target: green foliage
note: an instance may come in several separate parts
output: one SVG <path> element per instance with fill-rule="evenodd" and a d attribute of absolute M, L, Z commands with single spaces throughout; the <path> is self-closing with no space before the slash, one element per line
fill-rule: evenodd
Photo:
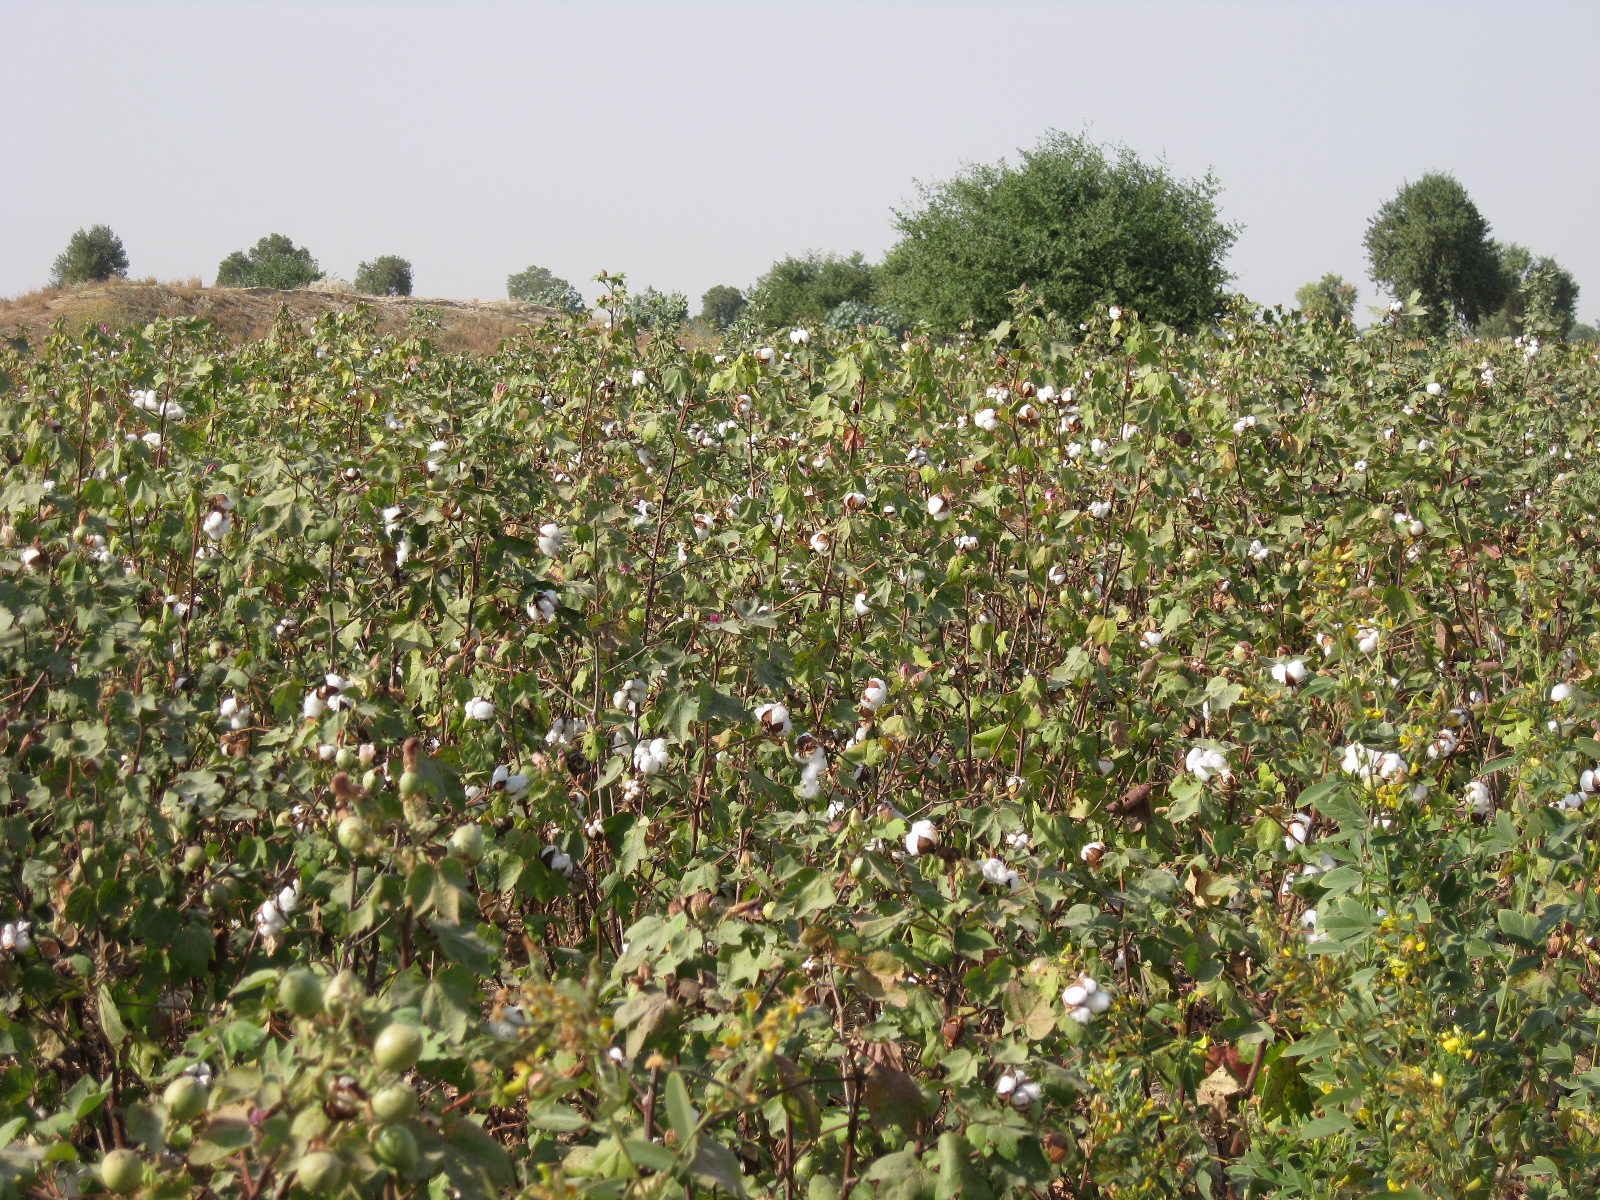
<path fill-rule="evenodd" d="M 412 265 L 408 259 L 392 255 L 385 255 L 359 265 L 354 282 L 355 290 L 363 294 L 386 296 L 410 296 L 413 290 L 412 275 Z"/>
<path fill-rule="evenodd" d="M 54 260 L 51 279 L 53 286 L 62 287 L 126 276 L 128 269 L 128 259 L 121 239 L 106 225 L 96 225 L 88 229 L 80 229 L 73 234 L 65 250 Z"/>
<path fill-rule="evenodd" d="M 919 206 L 896 214 L 901 238 L 884 261 L 880 295 L 895 307 L 945 333 L 971 322 L 984 331 L 1006 317 L 1010 293 L 1022 287 L 1074 324 L 1108 304 L 1130 307 L 1149 319 L 1193 330 L 1219 313 L 1228 276 L 1222 261 L 1237 234 L 1219 219 L 1215 200 L 1220 188 L 1211 175 L 1197 180 L 1174 179 L 1162 165 L 1145 163 L 1126 147 L 1111 151 L 1082 136 L 1051 132 L 1019 164 L 975 165 L 951 180 L 921 187 Z"/>
<path fill-rule="evenodd" d="M 646 287 L 642 291 L 628 295 L 625 307 L 626 314 L 639 328 L 662 332 L 672 332 L 688 322 L 688 300 L 682 292 L 661 293 L 652 287 Z"/>
<path fill-rule="evenodd" d="M 898 333 L 907 329 L 911 323 L 904 315 L 889 307 L 874 305 L 857 300 L 844 300 L 826 315 L 826 323 L 829 328 L 846 333 L 852 332 L 861 326 L 879 325 Z"/>
<path fill-rule="evenodd" d="M 298 247 L 285 235 L 275 233 L 263 237 L 250 249 L 231 253 L 219 264 L 215 285 L 219 287 L 260 287 L 291 289 L 304 287 L 319 278 L 321 273 L 317 263 L 306 248 Z"/>
<path fill-rule="evenodd" d="M 1499 310 L 1479 324 L 1475 332 L 1481 337 L 1515 337 L 1535 334 L 1565 338 L 1572 337 L 1576 320 L 1576 303 L 1579 289 L 1574 277 L 1548 256 L 1534 257 L 1527 247 L 1512 243 L 1497 245 L 1506 296 L 1505 302 Z"/>
<path fill-rule="evenodd" d="M 543 305 L 567 313 L 577 315 L 587 311 L 587 306 L 581 294 L 571 283 L 554 275 L 546 268 L 533 265 L 506 278 L 509 299 Z"/>
<path fill-rule="evenodd" d="M 1495 311 L 1505 300 L 1508 287 L 1488 224 L 1459 182 L 1447 174 L 1434 172 L 1404 186 L 1370 219 L 1364 239 L 1373 280 L 1394 295 L 1403 297 L 1415 292 L 1428 312 L 1417 321 L 1422 329 L 1435 336 L 1472 327 Z"/>
<path fill-rule="evenodd" d="M 714 329 L 726 329 L 737 320 L 750 303 L 739 289 L 726 285 L 714 285 L 702 295 L 700 320 Z"/>
<path fill-rule="evenodd" d="M 1296 301 L 1299 308 L 1309 317 L 1319 317 L 1336 322 L 1353 322 L 1357 288 L 1338 274 L 1328 273 L 1319 280 L 1305 284 L 1296 291 Z"/>
<path fill-rule="evenodd" d="M 802 256 L 789 256 L 777 261 L 760 277 L 751 295 L 749 315 L 763 328 L 779 330 L 823 321 L 838 305 L 846 301 L 867 302 L 872 298 L 877 270 L 858 252 L 845 256 L 812 252 Z"/>
<path fill-rule="evenodd" d="M 495 356 L 441 355 L 424 340 L 379 335 L 372 312 L 281 321 L 268 341 L 237 346 L 195 319 L 0 344 L 0 433 L 13 455 L 0 496 L 0 1180 L 6 1195 L 449 1197 L 939 1197 L 1590 1196 L 1600 1165 L 1598 808 L 1600 628 L 1599 362 L 1573 345 L 1418 344 L 1405 329 L 1233 312 L 1194 336 L 1133 318 L 1052 321 L 1030 303 L 984 341 L 830 331 L 711 353 L 594 321 L 534 327 Z"/>

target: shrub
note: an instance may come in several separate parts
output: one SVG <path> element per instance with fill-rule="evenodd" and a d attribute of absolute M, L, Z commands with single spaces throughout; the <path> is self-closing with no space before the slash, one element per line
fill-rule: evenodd
<path fill-rule="evenodd" d="M 688 321 L 688 304 L 686 296 L 680 292 L 660 292 L 652 287 L 646 287 L 642 291 L 629 295 L 626 302 L 626 313 L 640 328 L 658 331 L 676 330 Z"/>
<path fill-rule="evenodd" d="M 54 261 L 51 281 L 54 286 L 62 287 L 126 276 L 128 269 L 128 260 L 122 241 L 104 224 L 76 231 L 69 240 L 67 247 Z"/>
<path fill-rule="evenodd" d="M 1534 257 L 1527 247 L 1513 243 L 1497 246 L 1506 299 L 1500 309 L 1480 323 L 1475 331 L 1479 337 L 1512 337 L 1535 333 L 1565 338 L 1572 337 L 1576 319 L 1576 304 L 1579 288 L 1573 276 L 1549 256 Z"/>
<path fill-rule="evenodd" d="M 1175 179 L 1164 166 L 1145 163 L 1126 147 L 1109 150 L 1081 137 L 1052 131 L 1014 167 L 1006 163 L 974 166 L 952 179 L 921 188 L 918 206 L 896 214 L 901 238 L 884 260 L 879 298 L 947 333 L 970 321 L 987 330 L 1009 314 L 1008 293 L 1025 286 L 1048 308 L 1078 323 L 1099 305 L 1130 305 L 1146 318 L 1192 330 L 1221 311 L 1227 274 L 1222 261 L 1237 232 L 1219 219 L 1215 199 L 1220 187 L 1210 174 L 1199 180 Z"/>
<path fill-rule="evenodd" d="M 318 264 L 307 249 L 297 246 L 285 235 L 275 233 L 263 237 L 250 250 L 234 251 L 219 264 L 216 280 L 217 287 L 265 287 L 283 289 L 301 288 L 317 280 L 321 274 Z"/>
<path fill-rule="evenodd" d="M 902 314 L 892 308 L 870 304 L 859 300 L 844 300 L 829 312 L 825 320 L 826 326 L 844 333 L 851 333 L 861 326 L 880 325 L 899 333 L 911 324 Z"/>
<path fill-rule="evenodd" d="M 876 269 L 858 252 L 845 256 L 814 252 L 801 256 L 790 256 L 775 262 L 759 280 L 750 298 L 750 314 L 757 323 L 768 328 L 782 328 L 822 321 L 840 304 L 846 301 L 868 302 L 872 298 L 876 276 Z"/>
<path fill-rule="evenodd" d="M 512 300 L 538 304 L 572 314 L 580 314 L 587 311 L 587 306 L 581 294 L 570 282 L 556 276 L 546 268 L 531 264 L 527 269 L 507 277 L 507 293 Z"/>
<path fill-rule="evenodd" d="M 716 285 L 706 291 L 702 297 L 701 321 L 715 329 L 726 329 L 733 324 L 750 303 L 739 289 L 728 285 Z"/>
<path fill-rule="evenodd" d="M 1296 301 L 1302 311 L 1309 317 L 1320 317 L 1337 322 L 1342 321 L 1353 322 L 1357 288 L 1337 274 L 1329 273 L 1324 275 L 1320 280 L 1309 282 L 1296 291 Z"/>
<path fill-rule="evenodd" d="M 364 294 L 386 296 L 410 296 L 412 292 L 412 265 L 409 260 L 393 255 L 385 255 L 359 265 L 354 284 L 355 290 Z"/>
<path fill-rule="evenodd" d="M 1503 271 L 1498 248 L 1489 235 L 1490 226 L 1459 182 L 1446 173 L 1428 173 L 1415 183 L 1408 183 L 1370 219 L 1364 240 L 1372 279 L 1395 296 L 1405 297 L 1415 293 L 1428 312 L 1417 320 L 1421 328 L 1434 336 L 1473 327 L 1500 307 L 1510 290 Z"/>

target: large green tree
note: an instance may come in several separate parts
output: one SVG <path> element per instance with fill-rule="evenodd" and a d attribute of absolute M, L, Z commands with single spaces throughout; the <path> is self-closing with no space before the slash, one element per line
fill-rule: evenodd
<path fill-rule="evenodd" d="M 353 285 L 357 291 L 368 295 L 410 296 L 413 290 L 412 265 L 408 259 L 394 255 L 384 255 L 359 265 Z"/>
<path fill-rule="evenodd" d="M 1561 338 L 1571 337 L 1576 320 L 1576 304 L 1579 288 L 1573 275 L 1548 256 L 1536 256 L 1524 245 L 1511 243 L 1497 245 L 1505 296 L 1502 306 L 1477 326 L 1475 333 L 1484 337 L 1516 336 L 1526 333 L 1552 333 Z"/>
<path fill-rule="evenodd" d="M 777 261 L 759 278 L 750 298 L 750 314 L 762 324 L 774 328 L 821 321 L 841 303 L 848 300 L 868 302 L 873 294 L 877 271 L 859 251 L 847 256 L 813 252 L 800 256 L 789 256 Z"/>
<path fill-rule="evenodd" d="M 1337 273 L 1327 273 L 1319 280 L 1306 283 L 1296 291 L 1296 301 L 1302 311 L 1309 317 L 1320 317 L 1337 322 L 1354 320 L 1354 307 L 1358 289 Z"/>
<path fill-rule="evenodd" d="M 748 305 L 748 300 L 739 289 L 728 285 L 715 285 L 707 290 L 702 297 L 700 320 L 717 329 L 726 329 L 736 321 Z"/>
<path fill-rule="evenodd" d="M 303 287 L 319 278 L 321 273 L 317 262 L 306 248 L 298 247 L 285 235 L 275 233 L 263 237 L 251 249 L 233 252 L 219 264 L 216 280 L 217 287 L 263 287 L 290 289 Z"/>
<path fill-rule="evenodd" d="M 981 327 L 995 325 L 1009 313 L 1007 293 L 1025 285 L 1050 308 L 1076 321 L 1103 303 L 1130 306 L 1149 318 L 1192 329 L 1220 310 L 1229 275 L 1222 262 L 1237 233 L 1219 218 L 1216 202 L 1219 186 L 1211 174 L 1196 180 L 1175 179 L 1164 165 L 1144 162 L 1126 147 L 1104 148 L 1085 137 L 1052 131 L 1015 166 L 1005 162 L 973 166 L 948 181 L 919 186 L 919 204 L 895 215 L 901 238 L 885 259 L 879 291 L 880 299 L 944 332 L 971 320 Z"/>
<path fill-rule="evenodd" d="M 1490 236 L 1490 225 L 1455 177 L 1434 171 L 1405 186 L 1370 219 L 1364 239 L 1372 280 L 1402 299 L 1416 292 L 1429 313 L 1420 322 L 1427 332 L 1438 335 L 1475 326 L 1502 305 L 1508 291 L 1498 248 Z"/>
<path fill-rule="evenodd" d="M 128 259 L 121 239 L 104 224 L 75 231 L 65 250 L 53 261 L 52 284 L 58 287 L 103 280 L 113 277 L 125 277 L 128 270 Z"/>
<path fill-rule="evenodd" d="M 585 312 L 587 307 L 582 295 L 570 282 L 554 275 L 549 269 L 536 265 L 530 266 L 507 277 L 508 296 L 513 300 L 539 304 L 565 312 L 576 314 Z"/>

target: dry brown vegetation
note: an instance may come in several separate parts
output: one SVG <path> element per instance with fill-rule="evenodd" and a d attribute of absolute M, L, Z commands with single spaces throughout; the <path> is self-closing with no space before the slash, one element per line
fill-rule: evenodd
<path fill-rule="evenodd" d="M 550 319 L 554 310 L 535 304 L 506 301 L 461 301 L 435 298 L 361 296 L 349 293 L 261 288 L 206 288 L 196 279 L 175 283 L 147 279 L 134 281 L 114 280 L 67 289 L 45 288 L 0 303 L 0 332 L 22 331 L 37 341 L 59 320 L 71 329 L 93 324 L 114 328 L 142 325 L 160 317 L 203 317 L 215 323 L 222 333 L 237 344 L 268 335 L 280 309 L 287 308 L 298 321 L 310 320 L 327 311 L 347 312 L 364 303 L 379 314 L 381 330 L 387 333 L 424 332 L 442 349 L 491 353 L 521 326 Z"/>

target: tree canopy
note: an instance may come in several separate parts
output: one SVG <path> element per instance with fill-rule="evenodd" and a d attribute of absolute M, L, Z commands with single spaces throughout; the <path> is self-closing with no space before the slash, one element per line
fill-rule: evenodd
<path fill-rule="evenodd" d="M 1437 336 L 1455 329 L 1472 328 L 1500 307 L 1509 291 L 1497 245 L 1489 236 L 1491 227 L 1455 177 L 1432 171 L 1413 183 L 1407 183 L 1370 219 L 1364 240 L 1373 280 L 1399 298 L 1418 292 L 1420 303 L 1430 311 L 1420 320 L 1424 330 Z"/>
<path fill-rule="evenodd" d="M 571 313 L 586 312 L 587 306 L 581 294 L 570 282 L 553 274 L 549 269 L 536 265 L 532 265 L 507 277 L 507 295 L 513 300 L 538 304 Z"/>
<path fill-rule="evenodd" d="M 847 256 L 812 252 L 799 256 L 789 256 L 777 261 L 760 277 L 750 298 L 752 313 L 760 323 L 774 328 L 821 321 L 841 303 L 849 300 L 867 302 L 872 298 L 877 272 L 858 251 Z"/>
<path fill-rule="evenodd" d="M 740 289 L 727 285 L 714 285 L 702 295 L 700 320 L 714 328 L 725 329 L 732 325 L 746 308 L 749 302 Z"/>
<path fill-rule="evenodd" d="M 71 237 L 65 250 L 53 261 L 52 284 L 59 287 L 104 280 L 113 277 L 125 277 L 128 269 L 128 259 L 121 239 L 106 225 L 100 224 L 87 229 L 79 229 Z"/>
<path fill-rule="evenodd" d="M 974 165 L 950 180 L 920 187 L 919 204 L 896 214 L 901 239 L 886 256 L 879 288 L 879 299 L 943 332 L 969 322 L 992 327 L 1011 312 L 1006 294 L 1026 285 L 1047 307 L 1075 320 L 1103 304 L 1129 305 L 1149 318 L 1192 329 L 1220 311 L 1229 274 L 1222 263 L 1237 231 L 1219 219 L 1216 202 L 1219 186 L 1211 174 L 1195 181 L 1174 178 L 1164 165 L 1143 162 L 1127 147 L 1107 149 L 1082 136 L 1051 132 L 1015 166 L 1005 163 Z"/>
<path fill-rule="evenodd" d="M 1327 273 L 1319 280 L 1306 283 L 1296 291 L 1296 301 L 1302 311 L 1309 317 L 1320 317 L 1335 321 L 1353 321 L 1357 288 L 1336 273 Z"/>
<path fill-rule="evenodd" d="M 392 255 L 384 255 L 359 265 L 354 284 L 357 291 L 365 294 L 391 296 L 410 296 L 413 290 L 412 265 L 408 259 Z"/>
<path fill-rule="evenodd" d="M 321 271 L 308 249 L 296 246 L 289 237 L 275 232 L 262 238 L 249 250 L 235 251 L 219 263 L 216 280 L 217 287 L 265 287 L 287 289 L 304 287 L 320 277 Z"/>
<path fill-rule="evenodd" d="M 1525 246 L 1515 243 L 1496 244 L 1506 298 L 1500 308 L 1478 325 L 1475 331 L 1479 336 L 1517 336 L 1528 333 L 1542 333 L 1567 338 L 1572 335 L 1576 322 L 1576 304 L 1579 288 L 1573 275 L 1549 256 L 1536 256 Z"/>

